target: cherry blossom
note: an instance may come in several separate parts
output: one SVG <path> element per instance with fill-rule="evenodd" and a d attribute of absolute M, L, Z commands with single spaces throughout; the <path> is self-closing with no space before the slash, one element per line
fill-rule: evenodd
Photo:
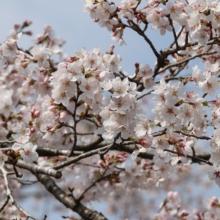
<path fill-rule="evenodd" d="M 213 197 L 208 200 L 206 207 L 199 204 L 198 209 L 191 210 L 184 197 L 175 192 L 185 186 L 197 185 L 204 187 L 213 183 L 220 187 L 220 117 L 219 72 L 220 68 L 219 19 L 220 5 L 218 1 L 165 1 L 152 0 L 148 1 L 126 0 L 112 2 L 105 0 L 84 0 L 84 11 L 88 13 L 95 23 L 107 29 L 116 43 L 105 50 L 96 47 L 90 50 L 84 48 L 67 55 L 61 50 L 65 40 L 56 36 L 52 27 L 45 26 L 42 34 L 38 34 L 30 48 L 20 49 L 18 38 L 32 34 L 24 28 L 29 28 L 32 22 L 24 21 L 21 25 L 16 24 L 8 37 L 0 44 L 0 91 L 1 95 L 0 110 L 0 166 L 2 177 L 0 181 L 0 201 L 7 201 L 0 207 L 2 216 L 6 219 L 26 219 L 32 217 L 18 205 L 21 184 L 27 184 L 24 179 L 31 180 L 35 179 L 47 189 L 59 202 L 73 212 L 66 217 L 89 219 L 91 215 L 96 219 L 106 219 L 112 212 L 113 218 L 124 219 L 219 219 L 219 199 Z M 133 64 L 133 68 L 125 72 L 121 56 L 115 52 L 117 45 L 124 46 L 128 31 L 132 31 L 148 45 L 145 64 L 139 64 L 138 60 Z M 93 202 L 104 202 L 110 211 L 106 214 L 98 213 L 91 208 Z M 162 201 L 160 208 L 151 207 L 150 194 L 156 193 L 157 201 Z M 149 31 L 157 31 L 164 45 L 159 49 L 157 45 L 157 38 L 153 39 Z M 169 30 L 171 41 L 167 42 L 164 37 Z M 156 62 L 148 61 L 150 55 Z M 131 51 L 131 56 L 136 57 L 135 51 Z M 203 177 L 210 181 L 207 185 Z M 56 196 L 59 191 L 62 196 Z"/>
<path fill-rule="evenodd" d="M 220 185 L 220 172 L 219 167 L 212 167 L 209 172 L 209 177 L 210 179 L 215 181 L 216 183 L 216 184 Z"/>
<path fill-rule="evenodd" d="M 25 162 L 29 162 L 29 163 L 37 161 L 38 157 L 38 154 L 36 153 L 37 145 L 33 145 L 32 143 L 27 143 L 22 145 L 17 143 L 15 143 L 12 147 L 12 148 L 14 151 L 18 151 Z"/>

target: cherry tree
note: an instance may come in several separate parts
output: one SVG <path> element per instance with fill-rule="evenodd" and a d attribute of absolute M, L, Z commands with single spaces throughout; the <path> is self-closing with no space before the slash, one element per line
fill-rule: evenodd
<path fill-rule="evenodd" d="M 155 59 L 155 63 L 143 63 L 136 62 L 132 71 L 126 74 L 121 65 L 122 57 L 114 52 L 115 46 L 111 45 L 108 51 L 101 51 L 98 47 L 88 52 L 85 48 L 66 57 L 62 49 L 65 40 L 56 36 L 51 26 L 45 26 L 43 34 L 36 35 L 33 45 L 29 48 L 21 48 L 17 40 L 25 35 L 31 36 L 31 21 L 25 21 L 21 24 L 16 24 L 8 37 L 0 46 L 0 175 L 1 190 L 0 219 L 39 219 L 21 205 L 23 193 L 22 187 L 34 185 L 38 195 L 38 203 L 42 202 L 45 193 L 51 194 L 51 199 L 59 201 L 59 208 L 66 210 L 66 215 L 57 218 L 70 219 L 101 220 L 108 219 L 107 215 L 96 210 L 97 206 L 91 206 L 93 202 L 102 202 L 107 208 L 114 219 L 148 219 L 163 220 L 168 219 L 197 220 L 220 219 L 220 199 L 213 197 L 209 198 L 204 206 L 192 209 L 174 189 L 188 182 L 204 187 L 204 178 L 208 178 L 220 187 L 220 80 L 220 5 L 218 1 L 205 0 L 195 1 L 126 0 L 112 2 L 105 0 L 84 0 L 84 9 L 99 26 L 107 28 L 116 44 L 122 46 L 126 44 L 125 39 L 127 29 L 134 31 L 150 48 Z M 161 34 L 161 41 L 168 32 L 173 42 L 159 51 L 149 36 L 150 29 Z M 157 207 L 146 195 L 153 193 L 161 205 Z M 165 197 L 159 197 L 161 191 L 167 192 Z M 196 166 L 202 172 L 194 172 Z M 49 219 L 46 212 L 43 220 Z"/>

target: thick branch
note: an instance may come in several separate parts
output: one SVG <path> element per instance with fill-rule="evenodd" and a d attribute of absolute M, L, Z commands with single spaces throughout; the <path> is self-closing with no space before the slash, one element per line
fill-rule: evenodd
<path fill-rule="evenodd" d="M 47 157 L 54 156 L 61 156 L 59 155 L 67 156 L 69 155 L 69 151 L 67 150 L 60 150 L 49 148 L 37 148 L 36 152 L 37 152 L 39 156 L 49 156 Z M 73 154 L 73 156 L 76 156 L 81 154 L 83 152 L 81 151 L 82 152 L 78 151 L 74 151 Z"/>
<path fill-rule="evenodd" d="M 88 145 L 84 145 L 83 144 L 82 149 L 79 150 L 82 151 L 80 150 L 86 151 L 96 149 L 96 145 L 97 147 L 99 145 L 100 147 L 100 143 L 104 140 L 102 137 L 103 136 L 99 136 L 96 140 L 91 143 L 87 144 Z M 75 150 L 78 150 L 78 146 L 76 146 Z M 105 144 L 104 144 L 103 147 L 107 145 Z"/>
<path fill-rule="evenodd" d="M 57 178 L 57 179 L 62 177 L 62 173 L 59 171 L 53 169 L 49 167 L 43 167 L 36 164 L 33 164 L 27 163 L 21 160 L 18 160 L 18 162 L 16 164 L 17 167 L 25 169 L 30 171 L 36 174 L 38 173 L 42 173 Z"/>
<path fill-rule="evenodd" d="M 75 212 L 77 212 L 83 219 L 90 220 L 108 220 L 102 214 L 95 211 L 89 209 L 79 202 L 76 203 L 73 198 L 73 197 L 67 195 L 62 189 L 58 187 L 54 181 L 48 176 L 43 174 L 36 174 L 37 179 L 41 182 L 48 191 L 59 201 L 68 208 L 69 208 Z"/>

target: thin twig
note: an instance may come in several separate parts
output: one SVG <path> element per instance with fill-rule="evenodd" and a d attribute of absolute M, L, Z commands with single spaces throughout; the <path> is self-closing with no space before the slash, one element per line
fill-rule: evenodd
<path fill-rule="evenodd" d="M 196 55 L 192 57 L 186 59 L 182 61 L 171 64 L 167 66 L 158 72 L 159 73 L 161 73 L 170 68 L 176 66 L 180 65 L 191 60 L 195 59 L 195 58 L 207 55 L 211 55 L 216 53 L 218 52 L 212 52 L 210 53 L 204 53 Z"/>
<path fill-rule="evenodd" d="M 189 154 L 186 155 L 178 152 L 178 153 L 174 151 L 167 149 L 163 150 L 174 154 L 175 154 L 189 158 L 194 159 L 194 161 L 199 161 L 207 164 L 211 166 L 213 166 L 213 164 L 209 161 L 203 159 L 199 157 L 188 155 Z"/>
<path fill-rule="evenodd" d="M 193 137 L 197 139 L 206 140 L 210 140 L 211 138 L 212 137 L 204 136 L 198 136 L 191 134 L 185 133 L 181 131 L 174 131 L 175 133 L 179 133 L 189 137 Z"/>
<path fill-rule="evenodd" d="M 107 148 L 103 151 L 99 151 L 100 156 L 101 155 L 105 155 L 111 148 L 115 143 L 118 138 L 120 137 L 121 133 L 118 133 L 114 138 L 114 140 L 112 144 L 110 144 L 108 148 Z"/>
<path fill-rule="evenodd" d="M 177 37 L 175 29 L 173 25 L 172 18 L 171 20 L 169 16 L 168 20 L 169 18 L 170 25 L 171 25 L 174 38 L 174 41 L 176 45 L 176 48 L 179 48 L 178 41 L 178 37 Z"/>
<path fill-rule="evenodd" d="M 84 196 L 86 193 L 88 191 L 99 182 L 106 178 L 105 174 L 107 171 L 109 167 L 110 166 L 107 166 L 104 171 L 100 178 L 99 178 L 95 181 L 88 187 L 87 187 L 79 197 L 77 200 L 77 201 L 81 201 L 84 197 Z"/>
<path fill-rule="evenodd" d="M 73 114 L 73 118 L 74 124 L 73 128 L 72 128 L 74 132 L 74 136 L 73 145 L 70 151 L 69 150 L 69 155 L 68 155 L 69 157 L 72 156 L 75 146 L 76 148 L 77 140 L 77 133 L 76 129 L 77 125 L 78 122 L 76 118 L 77 102 L 80 95 L 79 92 L 80 92 L 79 89 L 79 85 L 77 82 L 77 96 L 75 102 L 75 106 Z"/>
<path fill-rule="evenodd" d="M 21 178 L 23 175 L 18 172 L 15 166 L 15 164 L 12 164 L 14 172 L 17 178 Z"/>
<path fill-rule="evenodd" d="M 9 187 L 8 179 L 7 174 L 8 176 L 6 169 L 5 171 L 4 167 L 1 167 L 0 169 L 1 169 L 4 179 L 6 190 L 7 197 L 9 197 L 13 205 L 20 211 L 26 215 L 26 219 L 30 218 L 34 220 L 38 220 L 36 218 L 29 214 L 23 209 L 21 207 L 14 199 L 14 197 L 12 195 L 11 191 Z"/>
<path fill-rule="evenodd" d="M 173 74 L 173 76 L 177 76 L 181 71 L 185 69 L 186 66 L 189 62 L 190 61 L 186 62 L 182 65 L 181 64 L 181 68 L 179 68 L 177 72 Z"/>
<path fill-rule="evenodd" d="M 0 212 L 2 212 L 8 203 L 10 199 L 10 198 L 8 194 L 5 199 L 5 200 L 0 208 Z"/>
<path fill-rule="evenodd" d="M 183 31 L 185 27 L 183 26 L 177 35 L 177 39 L 181 36 L 182 32 Z M 172 44 L 171 43 L 170 48 L 172 48 L 175 43 L 175 39 Z"/>
<path fill-rule="evenodd" d="M 141 99 L 146 96 L 151 94 L 154 90 L 152 90 L 138 97 L 137 100 Z"/>
<path fill-rule="evenodd" d="M 99 153 L 101 151 L 103 151 L 109 148 L 109 146 L 112 146 L 112 144 L 110 145 L 108 145 L 104 147 L 89 151 L 90 152 L 84 153 L 78 156 L 73 159 L 70 159 L 66 161 L 61 163 L 61 164 L 54 166 L 53 169 L 58 170 L 65 167 L 75 163 L 79 161 L 84 158 L 86 158 Z"/>
<path fill-rule="evenodd" d="M 140 27 L 131 20 L 130 21 L 132 25 L 133 26 L 127 26 L 127 25 L 125 26 L 132 29 L 145 39 L 146 42 L 148 43 L 154 54 L 157 58 L 158 59 L 160 59 L 160 54 L 159 54 L 151 41 L 140 28 Z"/>

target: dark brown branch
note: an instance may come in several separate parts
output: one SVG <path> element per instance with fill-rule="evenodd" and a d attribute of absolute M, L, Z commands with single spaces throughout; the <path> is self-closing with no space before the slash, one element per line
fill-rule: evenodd
<path fill-rule="evenodd" d="M 59 201 L 68 208 L 69 208 L 75 212 L 77 212 L 83 219 L 90 220 L 108 220 L 102 214 L 95 211 L 89 209 L 79 202 L 76 203 L 73 198 L 67 195 L 62 189 L 58 187 L 54 181 L 48 176 L 43 174 L 35 174 L 37 178 L 52 195 Z"/>
<path fill-rule="evenodd" d="M 166 50 L 162 51 L 163 56 L 167 57 L 171 54 L 178 53 L 176 52 L 186 50 L 187 47 L 190 47 L 198 45 L 198 42 L 189 43 L 188 40 L 189 33 L 187 31 L 186 33 L 186 37 L 185 44 L 182 46 L 177 47 L 179 48 L 169 48 L 171 47 L 164 49 Z M 218 40 L 216 40 L 220 37 L 218 36 L 214 38 L 209 41 L 206 45 L 211 45 L 218 44 Z"/>
<path fill-rule="evenodd" d="M 146 42 L 148 43 L 154 54 L 157 58 L 158 59 L 160 59 L 160 55 L 157 51 L 150 39 L 145 35 L 144 31 L 142 31 L 140 27 L 131 20 L 130 23 L 131 21 L 132 26 L 127 26 L 126 24 L 126 27 L 128 27 L 135 31 L 136 32 L 145 39 Z"/>
<path fill-rule="evenodd" d="M 177 48 L 170 48 L 170 47 L 165 49 L 164 51 L 160 51 L 160 58 L 157 59 L 157 64 L 155 66 L 153 78 L 157 76 L 159 72 L 157 72 L 164 66 L 164 62 L 167 57 L 172 54 L 178 53 L 180 51 L 186 50 L 187 47 L 191 47 L 199 44 L 197 43 L 199 42 L 188 43 L 188 31 L 186 34 L 186 40 L 185 45 L 176 47 Z M 212 45 L 217 44 L 217 43 L 215 39 L 211 39 L 207 44 L 208 45 Z M 161 72 L 171 67 L 173 67 L 169 65 L 169 66 L 162 70 Z M 174 66 L 176 65 L 172 64 L 170 65 L 174 65 Z"/>
<path fill-rule="evenodd" d="M 0 208 L 0 212 L 2 212 L 7 204 L 8 204 L 9 200 L 10 200 L 10 196 L 8 194 L 5 199 L 5 200 Z"/>
<path fill-rule="evenodd" d="M 216 53 L 218 52 L 212 52 L 210 53 L 204 53 L 196 55 L 192 57 L 186 59 L 182 61 L 171 64 L 167 66 L 158 72 L 159 73 L 161 73 L 170 68 L 173 67 L 177 66 L 189 61 L 198 57 L 204 56 L 207 55 L 211 55 Z"/>
<path fill-rule="evenodd" d="M 104 139 L 103 140 L 102 136 L 99 136 L 95 141 L 89 144 L 82 146 L 82 150 L 85 151 L 96 149 L 95 146 L 99 145 Z M 78 150 L 78 146 L 77 147 L 76 145 L 75 150 Z M 105 144 L 104 146 L 106 146 Z"/>
<path fill-rule="evenodd" d="M 192 162 L 197 163 L 198 163 L 202 162 L 207 164 L 211 166 L 213 166 L 213 164 L 207 160 L 206 160 L 202 158 L 201 157 L 200 155 L 199 157 L 197 156 L 186 155 L 178 153 L 178 155 L 183 156 L 185 156 L 193 160 L 192 161 Z M 169 152 L 171 153 L 176 154 L 177 154 L 177 152 L 167 149 L 163 150 Z"/>
<path fill-rule="evenodd" d="M 70 165 L 76 163 L 82 159 L 89 157 L 105 150 L 109 148 L 110 145 L 112 145 L 111 150 L 123 151 L 131 154 L 134 150 L 134 146 L 129 146 L 134 143 L 125 143 L 122 145 L 112 144 L 110 141 L 99 144 L 102 140 L 102 137 L 94 142 L 85 146 L 79 146 L 79 145 L 76 147 L 78 151 L 77 154 L 81 153 L 81 154 L 74 158 L 57 165 L 52 169 L 57 170 L 58 170 L 65 167 Z M 198 155 L 195 157 L 191 158 L 193 163 L 197 163 L 201 162 L 208 163 L 206 161 L 208 161 L 210 157 L 210 154 L 206 154 L 202 155 Z M 50 156 L 68 155 L 69 150 L 54 150 L 52 155 Z M 154 154 L 150 154 L 145 152 L 146 153 L 141 153 L 137 156 L 144 159 L 152 160 L 154 156 Z M 210 140 L 210 137 L 204 136 L 200 136 L 198 137 L 194 135 L 183 133 L 185 132 L 175 132 L 180 133 L 186 136 L 193 137 L 200 139 Z M 154 136 L 159 136 L 163 134 L 165 130 L 158 132 Z M 41 147 L 39 150 L 40 153 L 41 149 L 46 155 L 48 149 L 47 148 L 43 150 Z M 50 149 L 49 152 L 47 156 L 49 156 L 51 152 L 50 153 Z M 191 157 L 190 154 L 189 157 Z"/>
<path fill-rule="evenodd" d="M 79 157 L 72 158 L 74 159 L 61 163 L 53 168 L 57 170 L 72 164 L 76 163 L 82 159 L 89 157 L 93 155 L 98 154 L 99 151 L 104 150 L 108 148 L 108 146 L 103 147 L 99 148 L 101 147 L 99 145 L 95 146 L 94 145 L 94 150 L 88 152 L 78 156 Z M 123 151 L 131 154 L 134 150 L 134 147 L 130 145 L 118 145 L 116 144 L 111 147 L 111 150 L 114 150 L 118 151 L 123 152 Z M 198 163 L 202 162 L 207 163 L 211 156 L 210 154 L 200 154 L 193 157 L 192 158 L 189 154 L 188 157 L 191 158 L 193 163 Z M 137 156 L 144 159 L 153 160 L 154 154 L 151 154 L 146 152 L 142 152 Z M 83 147 L 77 146 L 82 150 L 83 150 Z M 206 162 L 202 161 L 205 160 Z"/>
<path fill-rule="evenodd" d="M 178 40 L 181 35 L 184 29 L 184 26 L 183 26 L 180 31 L 179 31 L 177 35 L 177 38 Z M 171 49 L 176 42 L 176 40 L 175 38 L 173 42 L 170 46 Z"/>
<path fill-rule="evenodd" d="M 179 133 L 189 137 L 193 137 L 197 139 L 206 140 L 210 140 L 211 138 L 207 136 L 197 136 L 192 134 L 188 134 L 181 131 L 175 131 L 175 133 Z"/>
<path fill-rule="evenodd" d="M 89 132 L 91 133 L 87 132 L 89 133 L 77 133 L 77 135 L 85 136 L 86 135 L 94 135 L 94 132 Z"/>
<path fill-rule="evenodd" d="M 186 157 L 191 158 L 193 164 L 194 163 L 201 163 L 201 162 L 211 165 L 213 164 L 207 160 L 209 160 L 211 155 L 209 154 L 200 154 L 198 155 L 194 156 L 196 157 L 189 155 L 182 155 L 184 156 L 188 156 Z M 128 146 L 114 146 L 113 145 L 112 150 L 115 149 L 113 150 L 123 151 L 131 154 L 134 150 L 134 147 Z M 142 152 L 138 154 L 138 158 L 139 157 L 144 159 L 153 160 L 154 154 L 151 154 L 146 152 Z M 168 152 L 177 154 L 177 152 L 169 150 L 165 150 L 163 151 L 168 151 Z"/>
<path fill-rule="evenodd" d="M 80 95 L 79 84 L 80 83 L 76 83 L 77 87 L 77 94 L 75 102 L 75 106 L 74 111 L 72 116 L 73 116 L 74 125 L 72 129 L 73 129 L 74 133 L 74 136 L 73 145 L 69 152 L 69 156 L 68 154 L 69 157 L 72 156 L 73 152 L 75 149 L 77 142 L 77 133 L 76 129 L 78 121 L 77 121 L 76 117 L 77 103 Z"/>
<path fill-rule="evenodd" d="M 49 156 L 47 157 L 54 156 L 58 156 L 62 155 L 64 156 L 68 156 L 69 152 L 68 150 L 60 150 L 49 148 L 37 148 L 36 152 L 37 152 L 39 156 Z M 78 151 L 74 151 L 73 154 L 73 156 L 79 155 L 83 152 Z"/>
<path fill-rule="evenodd" d="M 170 15 L 168 19 L 170 23 L 170 25 L 171 25 L 174 38 L 174 41 L 176 45 L 176 48 L 179 48 L 178 39 L 177 35 L 176 34 L 175 27 L 174 29 L 172 18 L 171 20 Z"/>

